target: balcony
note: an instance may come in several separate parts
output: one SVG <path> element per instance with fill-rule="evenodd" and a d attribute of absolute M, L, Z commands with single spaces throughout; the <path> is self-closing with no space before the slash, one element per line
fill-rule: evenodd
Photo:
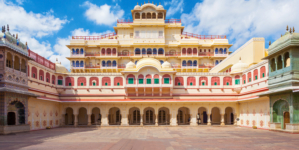
<path fill-rule="evenodd" d="M 101 55 L 100 52 L 87 52 L 86 51 L 85 56 L 100 56 Z"/>
<path fill-rule="evenodd" d="M 199 63 L 198 68 L 209 68 L 210 69 L 214 67 L 214 66 L 215 65 L 211 64 L 205 63 L 207 64 L 200 64 Z"/>
<path fill-rule="evenodd" d="M 133 23 L 133 19 L 119 19 L 118 18 L 117 23 Z"/>
<path fill-rule="evenodd" d="M 71 67 L 71 69 L 84 69 L 86 67 Z"/>
<path fill-rule="evenodd" d="M 76 57 L 84 57 L 84 54 L 71 54 L 71 56 Z"/>
<path fill-rule="evenodd" d="M 198 56 L 214 56 L 214 53 L 212 52 L 200 52 L 199 51 Z"/>
<path fill-rule="evenodd" d="M 181 56 L 181 52 L 174 52 L 176 53 L 172 52 L 169 52 L 165 53 L 165 56 Z"/>
<path fill-rule="evenodd" d="M 186 36 L 199 39 L 226 39 L 226 35 L 201 35 L 185 32 L 183 32 L 182 35 L 185 36 Z"/>
<path fill-rule="evenodd" d="M 181 23 L 181 19 L 165 19 L 165 23 Z"/>
<path fill-rule="evenodd" d="M 86 65 L 85 68 L 92 68 L 96 69 L 97 68 L 98 69 L 102 67 L 95 65 Z"/>
<path fill-rule="evenodd" d="M 220 53 L 216 54 L 215 52 L 214 56 L 217 57 L 225 57 L 229 55 L 227 53 L 223 54 L 225 53 Z"/>
<path fill-rule="evenodd" d="M 181 65 L 179 64 L 171 64 L 171 67 L 174 68 L 181 68 Z"/>
<path fill-rule="evenodd" d="M 109 33 L 98 36 L 72 36 L 72 39 L 76 39 L 87 40 L 93 40 L 91 41 L 103 39 L 109 38 L 108 39 L 112 38 L 112 37 L 117 35 L 115 32 L 113 33 Z"/>
<path fill-rule="evenodd" d="M 119 51 L 118 56 L 134 56 L 134 53 L 126 52 L 120 52 Z"/>

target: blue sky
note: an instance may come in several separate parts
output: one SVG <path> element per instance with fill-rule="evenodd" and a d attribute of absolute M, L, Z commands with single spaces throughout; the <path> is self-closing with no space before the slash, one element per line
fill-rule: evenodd
<path fill-rule="evenodd" d="M 116 19 L 132 19 L 131 11 L 138 2 L 139 4 L 149 1 L 121 0 L 104 1 L 102 0 L 73 0 L 69 1 L 55 0 L 0 0 L 0 24 L 3 25 L 9 24 L 12 33 L 18 33 L 22 42 L 28 42 L 30 49 L 49 59 L 54 62 L 58 58 L 68 69 L 70 65 L 68 60 L 64 58 L 69 56 L 69 50 L 65 45 L 69 44 L 69 41 L 72 35 L 99 35 L 104 33 L 113 32 L 113 26 L 116 26 Z M 171 18 L 182 19 L 185 31 L 198 34 L 207 35 L 227 35 L 229 42 L 234 45 L 229 50 L 234 51 L 250 39 L 254 37 L 263 37 L 267 40 L 265 46 L 267 49 L 269 40 L 274 41 L 280 37 L 280 35 L 285 33 L 286 24 L 299 29 L 298 10 L 299 0 L 200 0 L 166 0 L 164 1 L 150 1 L 158 4 L 161 3 L 167 11 L 167 19 Z"/>

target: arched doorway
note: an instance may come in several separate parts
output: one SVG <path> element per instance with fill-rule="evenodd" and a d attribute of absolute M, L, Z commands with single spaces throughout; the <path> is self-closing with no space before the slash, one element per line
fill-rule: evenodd
<path fill-rule="evenodd" d="M 226 125 L 233 125 L 234 123 L 234 116 L 233 109 L 231 107 L 227 107 L 225 110 L 224 121 Z"/>
<path fill-rule="evenodd" d="M 141 117 L 140 119 L 141 115 L 140 117 L 140 112 L 139 108 L 135 107 L 131 108 L 130 107 L 129 114 L 128 118 L 129 120 L 129 125 L 140 125 L 140 121 Z"/>
<path fill-rule="evenodd" d="M 10 103 L 7 110 L 8 114 L 7 112 L 7 121 L 8 125 L 14 125 L 25 124 L 25 108 L 23 104 L 24 103 L 22 103 L 18 101 L 14 101 Z"/>
<path fill-rule="evenodd" d="M 289 108 L 289 103 L 285 100 L 278 100 L 273 104 L 272 119 L 274 123 L 281 123 L 281 129 L 285 129 L 285 122 L 290 122 L 291 118 L 290 119 Z"/>
<path fill-rule="evenodd" d="M 221 121 L 220 109 L 217 107 L 213 107 L 215 108 L 212 108 L 211 114 L 210 118 L 211 116 L 211 124 L 214 125 L 220 125 Z"/>
<path fill-rule="evenodd" d="M 82 107 L 79 109 L 78 120 L 78 125 L 87 125 L 88 123 L 87 109 Z"/>
<path fill-rule="evenodd" d="M 200 107 L 198 110 L 198 114 L 196 115 L 199 115 L 199 121 L 200 119 L 199 124 L 202 125 L 206 125 L 207 123 L 208 118 L 207 113 L 207 109 L 204 107 Z"/>
<path fill-rule="evenodd" d="M 101 121 L 102 115 L 101 117 L 100 109 L 96 107 L 92 109 L 91 120 L 91 124 L 94 125 L 101 125 Z"/>
<path fill-rule="evenodd" d="M 158 125 L 169 125 L 170 123 L 170 116 L 169 109 L 165 107 L 163 107 L 159 109 L 158 112 Z"/>
<path fill-rule="evenodd" d="M 143 121 L 144 119 L 143 124 L 146 125 L 154 125 L 155 123 L 155 118 L 154 109 L 150 107 L 146 108 L 144 110 L 144 117 Z"/>
<path fill-rule="evenodd" d="M 73 109 L 69 107 L 66 109 L 65 120 L 65 125 L 74 125 L 74 120 Z"/>
<path fill-rule="evenodd" d="M 120 125 L 121 123 L 121 116 L 122 118 L 120 111 L 120 109 L 116 107 L 112 107 L 114 108 L 110 108 L 109 113 L 109 117 L 108 115 L 109 121 L 109 125 Z"/>
<path fill-rule="evenodd" d="M 189 108 L 185 107 L 182 107 L 178 109 L 178 113 L 177 117 L 178 125 L 190 125 L 190 118 L 191 120 L 190 115 L 190 113 Z"/>

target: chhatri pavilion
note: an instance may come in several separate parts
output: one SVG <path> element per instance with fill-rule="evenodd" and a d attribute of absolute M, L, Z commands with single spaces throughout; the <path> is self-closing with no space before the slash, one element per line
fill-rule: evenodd
<path fill-rule="evenodd" d="M 218 126 L 232 125 L 244 127 L 256 127 L 260 129 L 275 130 L 294 133 L 299 132 L 299 65 L 299 37 L 299 33 L 295 33 L 294 27 L 289 29 L 266 49 L 264 38 L 253 38 L 232 53 L 229 49 L 232 45 L 224 35 L 199 35 L 185 32 L 180 19 L 166 19 L 166 10 L 160 5 L 146 3 L 141 6 L 137 4 L 132 11 L 132 19 L 126 20 L 118 20 L 113 33 L 97 36 L 73 36 L 68 47 L 71 55 L 66 58 L 70 61 L 71 69 L 66 69 L 60 62 L 53 63 L 30 50 L 27 44 L 22 43 L 18 37 L 9 32 L 9 27 L 2 27 L 2 33 L 0 33 L 0 133 L 5 134 L 24 131 L 44 129 L 49 127 L 72 126 L 133 126 Z"/>

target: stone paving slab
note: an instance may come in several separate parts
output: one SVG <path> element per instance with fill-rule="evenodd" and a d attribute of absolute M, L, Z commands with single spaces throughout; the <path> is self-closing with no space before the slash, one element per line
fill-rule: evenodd
<path fill-rule="evenodd" d="M 256 130 L 249 128 L 244 128 L 232 126 L 228 127 L 215 127 L 202 126 L 198 127 L 143 127 L 96 128 L 59 128 L 27 132 L 7 135 L 0 135 L 0 149 L 3 150 L 17 149 L 26 150 L 60 150 L 64 149 L 85 150 L 182 150 L 202 150 L 200 149 L 211 150 L 237 149 L 248 150 L 257 149 L 286 150 L 299 149 L 299 134 L 290 134 L 278 132 L 273 132 L 265 130 Z"/>

